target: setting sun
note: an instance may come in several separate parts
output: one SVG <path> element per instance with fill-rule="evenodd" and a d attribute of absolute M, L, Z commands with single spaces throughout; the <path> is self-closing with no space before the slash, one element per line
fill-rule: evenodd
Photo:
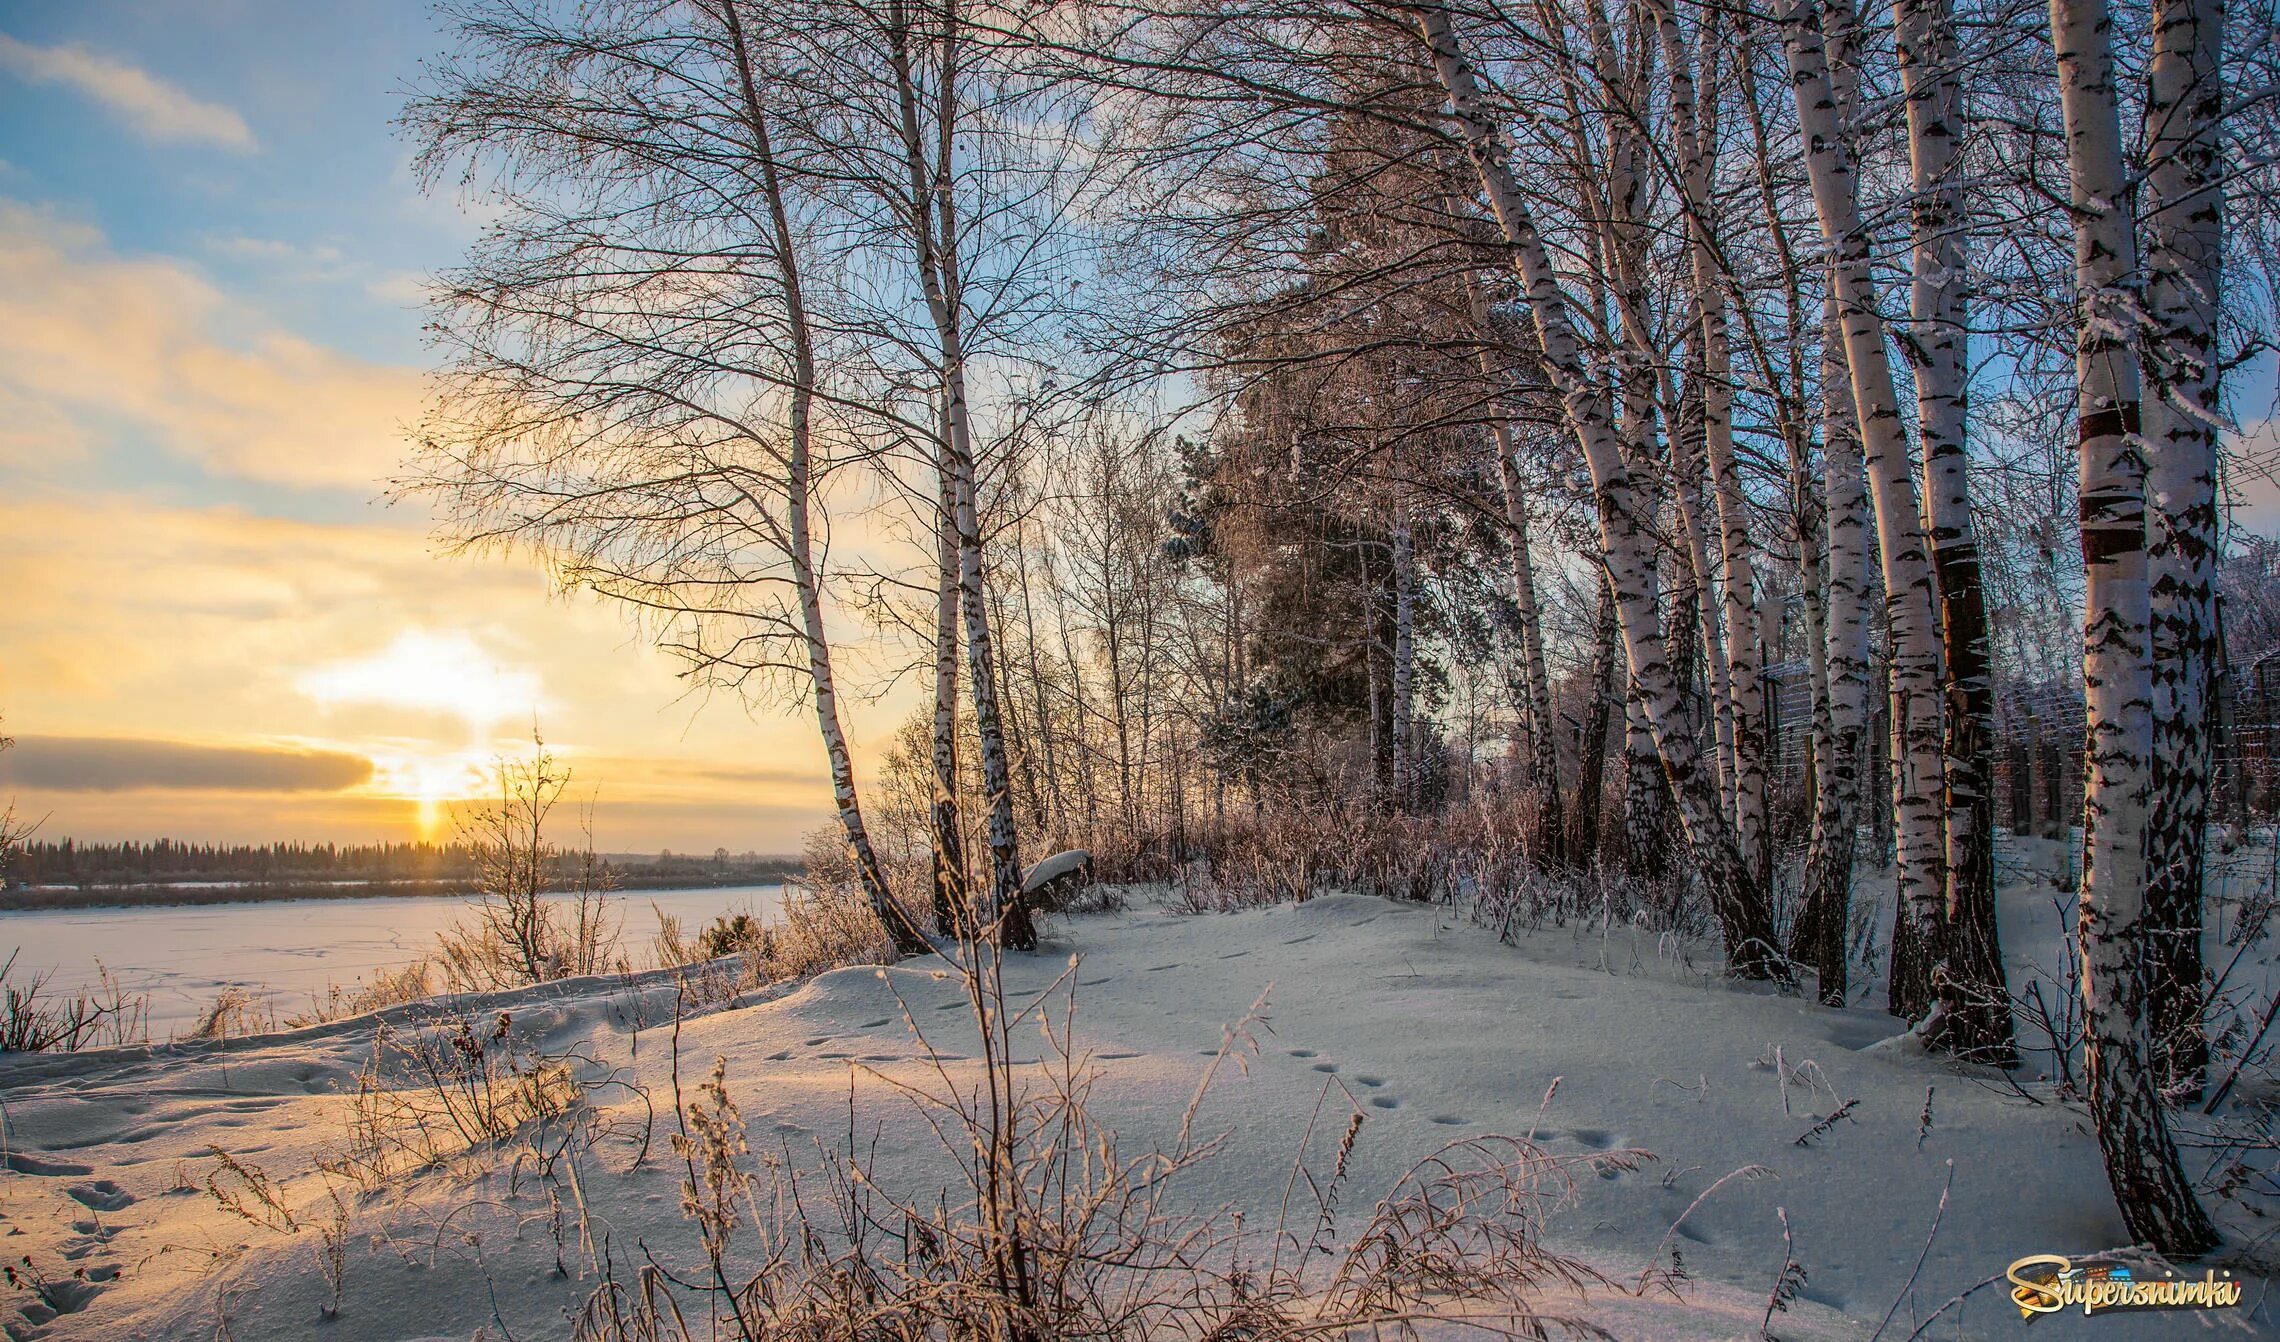
<path fill-rule="evenodd" d="M 483 795 L 492 784 L 496 766 L 492 759 L 472 753 L 433 755 L 376 750 L 372 753 L 373 773 L 366 790 L 375 795 L 415 802 L 419 838 L 430 841 L 442 837 L 449 805 Z"/>

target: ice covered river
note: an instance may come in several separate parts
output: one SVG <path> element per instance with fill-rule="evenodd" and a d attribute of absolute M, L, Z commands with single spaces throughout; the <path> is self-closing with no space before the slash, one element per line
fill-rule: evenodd
<path fill-rule="evenodd" d="M 432 950 L 438 932 L 466 916 L 474 900 L 462 897 L 378 897 L 271 901 L 216 905 L 0 912 L 0 961 L 13 951 L 18 955 L 8 982 L 19 985 L 40 972 L 50 973 L 49 989 L 69 993 L 95 984 L 99 962 L 130 992 L 148 994 L 151 1039 L 161 1041 L 188 1028 L 226 986 L 271 993 L 281 1015 L 303 1010 L 330 985 L 352 986 L 378 969 L 400 968 Z M 646 964 L 659 910 L 678 919 L 689 936 L 723 913 L 746 912 L 773 918 L 783 894 L 779 884 L 689 890 L 629 891 L 608 896 L 626 951 L 636 964 Z"/>

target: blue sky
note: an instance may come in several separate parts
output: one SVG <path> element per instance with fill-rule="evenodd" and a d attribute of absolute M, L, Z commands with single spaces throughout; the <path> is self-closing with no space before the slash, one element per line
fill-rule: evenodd
<path fill-rule="evenodd" d="M 448 201 L 423 198 L 410 174 L 410 149 L 390 127 L 403 89 L 442 41 L 426 4 L 339 0 L 316 4 L 223 0 L 219 3 L 0 4 L 0 33 L 43 51 L 78 48 L 96 59 L 146 74 L 243 126 L 244 140 L 202 121 L 165 133 L 152 124 L 162 113 L 94 93 L 64 74 L 28 75 L 29 60 L 0 60 L 0 150 L 8 194 L 50 202 L 92 221 L 121 249 L 198 257 L 215 276 L 259 299 L 305 334 L 369 359 L 415 361 L 419 356 L 418 318 L 405 287 L 419 274 L 449 260 L 474 230 Z"/>
<path fill-rule="evenodd" d="M 597 836 L 605 847 L 788 850 L 829 811 L 818 746 L 793 705 L 749 716 L 737 703 L 698 700 L 616 612 L 559 596 L 528 562 L 437 558 L 423 505 L 382 499 L 424 395 L 419 280 L 453 261 L 478 228 L 452 195 L 423 196 L 392 120 L 423 59 L 442 48 L 432 9 L 414 1 L 34 4 L 0 0 L 0 536 L 1 715 L 18 748 L 0 757 L 0 788 L 56 837 L 339 840 L 436 834 L 493 757 L 527 739 L 533 712 L 597 792 Z M 146 756 L 151 777 L 237 778 L 223 786 L 137 785 L 131 761 Z M 899 716 L 892 702 L 856 724 L 859 741 L 876 747 Z M 294 761 L 344 756 L 370 763 L 362 783 Z M 208 751 L 195 771 L 160 765 Z"/>

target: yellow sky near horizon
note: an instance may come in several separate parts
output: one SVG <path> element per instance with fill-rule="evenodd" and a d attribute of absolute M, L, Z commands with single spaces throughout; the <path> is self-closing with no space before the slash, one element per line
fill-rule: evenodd
<path fill-rule="evenodd" d="M 796 851 L 801 834 L 829 817 L 830 793 L 812 720 L 801 705 L 744 706 L 732 695 L 691 695 L 675 659 L 649 645 L 621 612 L 590 597 L 561 595 L 526 557 L 439 557 L 421 503 L 384 500 L 424 394 L 421 370 L 357 358 L 296 334 L 180 258 L 120 255 L 95 228 L 46 210 L 0 201 L 0 593 L 0 727 L 20 743 L 0 756 L 0 790 L 52 838 L 357 841 L 447 833 L 449 802 L 481 792 L 491 760 L 527 749 L 534 719 L 595 801 L 595 842 L 606 850 Z M 892 690 L 881 702 L 848 701 L 859 754 L 873 764 L 908 705 Z M 859 646 L 849 648 L 851 681 L 869 684 Z"/>

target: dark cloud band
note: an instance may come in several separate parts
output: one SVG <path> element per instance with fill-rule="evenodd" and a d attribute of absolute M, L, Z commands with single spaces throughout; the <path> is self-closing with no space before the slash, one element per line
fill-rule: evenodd
<path fill-rule="evenodd" d="M 0 754 L 0 782 L 12 787 L 69 792 L 107 792 L 137 789 L 204 790 L 259 792 L 334 792 L 357 786 L 373 776 L 372 761 L 352 753 L 260 747 L 215 747 L 152 739 L 22 736 L 13 749 Z"/>

